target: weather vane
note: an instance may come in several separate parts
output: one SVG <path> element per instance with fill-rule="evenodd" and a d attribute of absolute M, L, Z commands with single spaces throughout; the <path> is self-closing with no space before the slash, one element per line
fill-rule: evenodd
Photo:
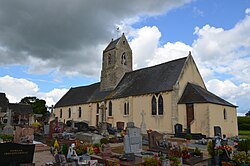
<path fill-rule="evenodd" d="M 116 37 L 117 39 L 120 35 L 120 29 L 117 25 L 116 30 Z"/>

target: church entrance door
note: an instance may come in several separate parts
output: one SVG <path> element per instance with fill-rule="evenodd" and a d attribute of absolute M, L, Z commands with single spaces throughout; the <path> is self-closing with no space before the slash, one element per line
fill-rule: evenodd
<path fill-rule="evenodd" d="M 191 123 L 194 119 L 194 108 L 193 104 L 186 104 L 186 108 L 187 122 L 187 128 L 190 133 L 191 131 Z"/>
<path fill-rule="evenodd" d="M 99 115 L 96 115 L 96 126 L 100 125 L 99 124 Z"/>

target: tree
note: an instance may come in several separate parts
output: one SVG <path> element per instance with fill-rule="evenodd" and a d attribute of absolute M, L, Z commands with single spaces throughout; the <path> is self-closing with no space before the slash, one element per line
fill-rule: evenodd
<path fill-rule="evenodd" d="M 250 116 L 250 111 L 249 111 L 244 115 L 246 116 Z"/>
<path fill-rule="evenodd" d="M 34 113 L 37 114 L 41 114 L 45 115 L 47 112 L 46 101 L 42 99 L 38 99 L 37 97 L 25 97 L 21 99 L 20 103 L 30 104 L 32 107 Z"/>

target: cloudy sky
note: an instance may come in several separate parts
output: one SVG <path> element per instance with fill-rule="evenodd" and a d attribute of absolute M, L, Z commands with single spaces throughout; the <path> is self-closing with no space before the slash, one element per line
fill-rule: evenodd
<path fill-rule="evenodd" d="M 217 1 L 193 0 L 156 0 L 152 1 L 138 0 L 125 1 L 119 0 L 107 0 L 103 1 L 95 0 L 22 0 L 0 0 L 0 92 L 5 92 L 11 102 L 19 102 L 24 96 L 36 96 L 46 100 L 48 106 L 55 104 L 70 87 L 86 85 L 99 81 L 101 67 L 102 51 L 113 38 L 117 38 L 124 32 L 128 39 L 133 51 L 134 69 L 145 67 L 161 63 L 188 55 L 188 51 L 192 51 L 192 54 L 208 88 L 212 92 L 238 106 L 238 114 L 243 114 L 250 110 L 250 0 L 223 0 Z M 119 27 L 119 31 L 115 30 Z"/>

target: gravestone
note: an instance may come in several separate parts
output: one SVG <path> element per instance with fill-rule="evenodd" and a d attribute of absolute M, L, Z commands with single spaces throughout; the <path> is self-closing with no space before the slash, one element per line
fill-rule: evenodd
<path fill-rule="evenodd" d="M 112 154 L 110 144 L 109 143 L 107 144 L 102 144 L 101 147 L 101 151 L 102 157 L 110 157 Z"/>
<path fill-rule="evenodd" d="M 214 126 L 214 136 L 221 136 L 221 127 L 219 126 Z"/>
<path fill-rule="evenodd" d="M 183 130 L 183 126 L 180 124 L 176 124 L 175 127 L 175 133 L 177 136 L 180 132 L 181 134 Z"/>
<path fill-rule="evenodd" d="M 163 140 L 163 134 L 160 133 L 156 131 L 153 131 L 148 133 L 149 143 L 149 148 L 159 148 L 158 143 L 159 140 Z"/>
<path fill-rule="evenodd" d="M 83 122 L 75 122 L 74 125 L 75 128 L 77 128 L 77 131 L 85 131 L 85 132 L 89 130 L 89 125 L 87 123 Z"/>
<path fill-rule="evenodd" d="M 49 134 L 50 126 L 51 125 L 44 125 L 44 135 L 48 135 Z"/>
<path fill-rule="evenodd" d="M 49 132 L 49 138 L 52 138 L 52 136 L 54 133 L 58 133 L 62 131 L 61 130 L 59 126 L 58 119 L 58 118 L 57 116 L 54 120 L 50 121 Z"/>
<path fill-rule="evenodd" d="M 26 145 L 13 143 L 1 143 L 0 146 L 0 164 L 4 166 L 10 166 L 8 165 L 14 166 L 18 166 L 22 163 L 28 164 L 33 162 L 33 158 L 34 154 L 35 145 L 33 144 Z"/>
<path fill-rule="evenodd" d="M 102 138 L 104 137 L 98 134 L 88 133 L 81 132 L 77 132 L 75 135 L 75 138 L 81 141 L 91 143 L 91 144 L 98 143 L 100 142 L 101 138 Z"/>
<path fill-rule="evenodd" d="M 124 122 L 117 122 L 116 124 L 118 132 L 119 131 L 125 130 L 124 129 Z"/>
<path fill-rule="evenodd" d="M 127 133 L 124 138 L 124 149 L 125 153 L 141 153 L 142 149 L 142 139 L 141 132 L 140 128 L 135 127 L 133 122 L 128 122 L 127 125 Z"/>
<path fill-rule="evenodd" d="M 32 128 L 22 128 L 18 126 L 16 126 L 16 129 L 14 137 L 14 142 L 17 143 L 33 143 L 34 137 L 34 129 Z"/>

